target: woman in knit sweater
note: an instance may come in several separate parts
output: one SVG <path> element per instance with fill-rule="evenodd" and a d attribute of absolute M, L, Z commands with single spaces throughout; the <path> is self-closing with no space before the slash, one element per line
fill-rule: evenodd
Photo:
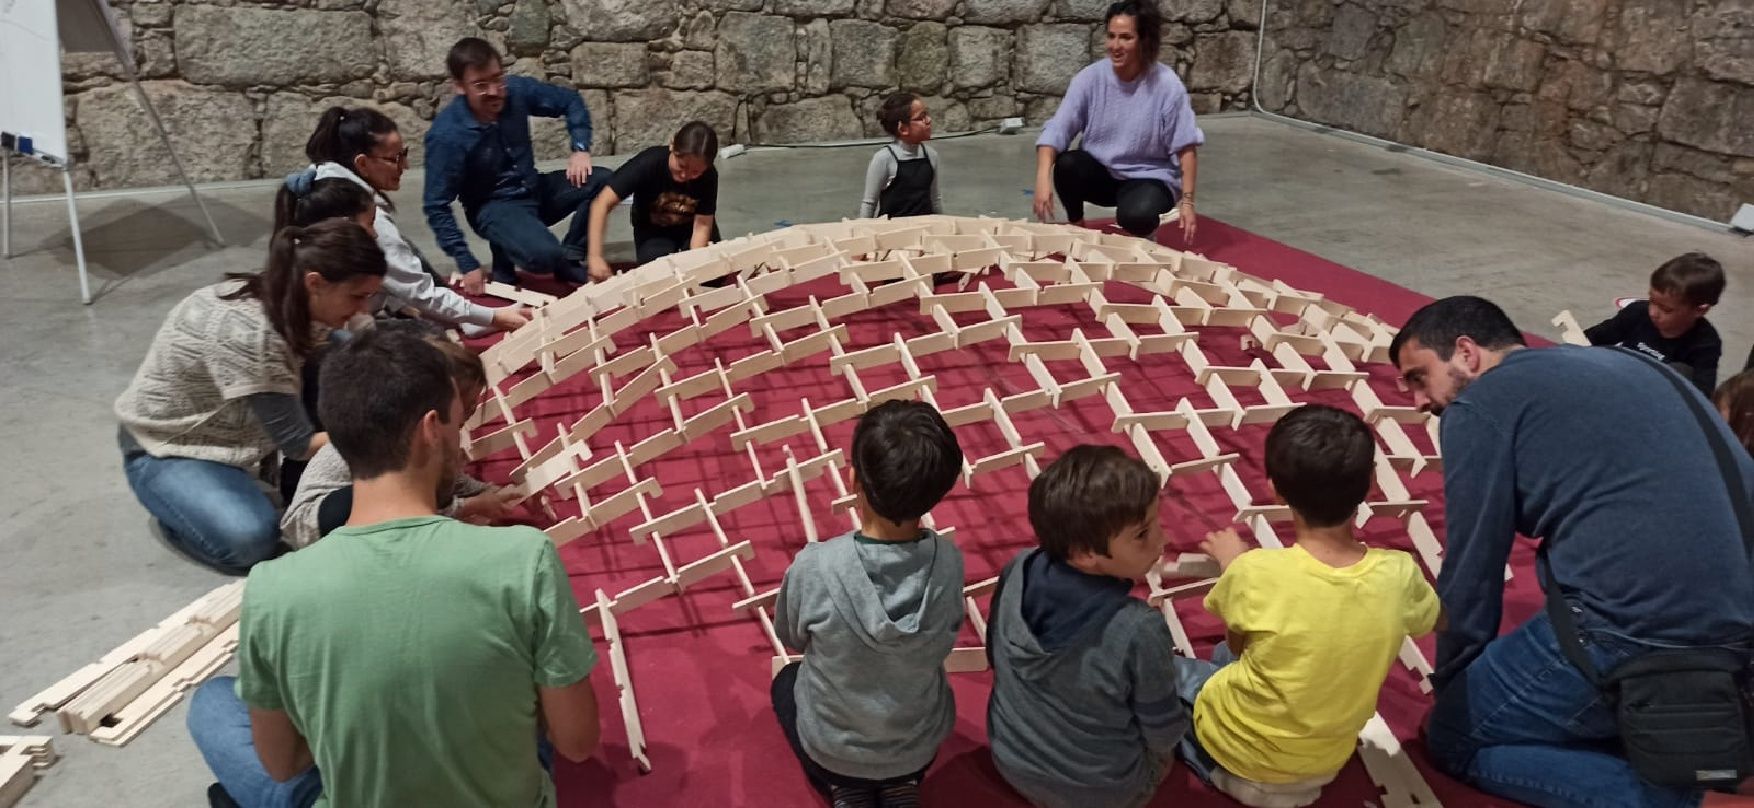
<path fill-rule="evenodd" d="M 166 539 L 200 561 L 222 571 L 238 573 L 271 556 L 279 537 L 277 506 L 259 484 L 258 467 L 276 451 L 290 459 L 306 459 L 327 443 L 327 435 L 314 430 L 300 401 L 300 368 L 325 328 L 337 328 L 364 311 L 380 289 L 386 271 L 384 256 L 370 233 L 353 220 L 339 218 L 276 232 L 266 268 L 258 274 L 232 274 L 220 283 L 198 289 L 171 309 L 132 381 L 115 403 L 125 474 L 133 492 L 159 524 Z"/>
<path fill-rule="evenodd" d="M 1162 214 L 1178 208 L 1185 235 L 1190 243 L 1195 233 L 1194 190 L 1196 175 L 1196 149 L 1205 139 L 1197 125 L 1185 87 L 1169 67 L 1159 62 L 1162 20 L 1157 3 L 1151 0 L 1124 0 L 1109 7 L 1106 24 L 1107 59 L 1087 66 L 1074 77 L 1060 106 L 1037 140 L 1038 162 L 1033 212 L 1044 222 L 1053 216 L 1053 197 L 1057 191 L 1072 224 L 1082 224 L 1085 203 L 1116 207 L 1116 223 L 1129 233 L 1146 238 L 1156 231 Z M 1067 151 L 1072 139 L 1082 134 L 1081 148 Z"/>

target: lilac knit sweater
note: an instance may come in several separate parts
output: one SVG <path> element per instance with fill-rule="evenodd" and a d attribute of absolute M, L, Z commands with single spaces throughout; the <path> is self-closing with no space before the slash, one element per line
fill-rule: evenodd
<path fill-rule="evenodd" d="M 1185 148 L 1204 144 L 1204 135 L 1197 125 L 1184 84 L 1169 67 L 1157 62 L 1131 83 L 1119 80 L 1109 60 L 1102 60 L 1087 66 L 1074 77 L 1056 113 L 1045 126 L 1036 143 L 1064 152 L 1076 135 L 1083 133 L 1082 149 L 1108 168 L 1111 174 L 1120 179 L 1156 179 L 1166 183 L 1180 196 L 1182 179 L 1178 153 Z"/>

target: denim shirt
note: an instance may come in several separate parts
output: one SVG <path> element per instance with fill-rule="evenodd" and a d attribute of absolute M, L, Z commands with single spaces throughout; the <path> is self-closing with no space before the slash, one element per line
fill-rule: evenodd
<path fill-rule="evenodd" d="M 579 92 L 523 76 L 507 76 L 505 106 L 497 121 L 485 124 L 477 120 L 462 96 L 455 97 L 435 118 L 425 140 L 426 183 L 422 207 L 440 248 L 455 260 L 460 271 L 469 272 L 479 267 L 453 214 L 452 201 L 461 199 L 467 217 L 491 199 L 517 198 L 533 193 L 537 180 L 528 117 L 565 118 L 573 151 L 588 151 L 593 138 L 590 114 Z"/>

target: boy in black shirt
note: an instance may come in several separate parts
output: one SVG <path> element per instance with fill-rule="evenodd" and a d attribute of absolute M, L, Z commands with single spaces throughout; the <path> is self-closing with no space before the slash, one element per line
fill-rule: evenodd
<path fill-rule="evenodd" d="M 613 271 L 601 252 L 608 213 L 625 197 L 633 196 L 631 215 L 638 264 L 644 264 L 675 252 L 703 247 L 718 239 L 715 221 L 718 176 L 712 164 L 718 153 L 718 137 L 710 125 L 698 120 L 684 124 L 668 146 L 653 146 L 640 152 L 617 169 L 593 203 L 590 214 L 588 269 L 592 281 L 606 280 Z"/>
<path fill-rule="evenodd" d="M 1709 396 L 1716 385 L 1717 369 L 1722 353 L 1722 341 L 1715 327 L 1704 316 L 1718 302 L 1727 282 L 1720 262 L 1697 250 L 1671 259 L 1652 272 L 1648 300 L 1630 303 L 1615 316 L 1584 331 L 1591 345 L 1623 346 L 1639 351 L 1675 368 Z"/>

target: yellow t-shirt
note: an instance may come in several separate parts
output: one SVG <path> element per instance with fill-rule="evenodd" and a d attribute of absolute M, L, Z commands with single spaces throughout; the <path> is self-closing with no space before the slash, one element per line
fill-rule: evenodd
<path fill-rule="evenodd" d="M 1411 556 L 1403 552 L 1370 548 L 1361 561 L 1344 568 L 1332 568 L 1295 546 L 1280 550 L 1255 550 L 1237 557 L 1205 599 L 1205 607 L 1248 642 L 1239 660 L 1217 671 L 1199 693 L 1193 714 L 1197 739 L 1217 763 L 1236 776 L 1263 783 L 1286 783 L 1331 774 L 1344 766 L 1355 748 L 1357 735 L 1373 713 L 1381 685 L 1405 635 L 1423 636 L 1434 628 L 1440 609 L 1436 594 Z"/>

